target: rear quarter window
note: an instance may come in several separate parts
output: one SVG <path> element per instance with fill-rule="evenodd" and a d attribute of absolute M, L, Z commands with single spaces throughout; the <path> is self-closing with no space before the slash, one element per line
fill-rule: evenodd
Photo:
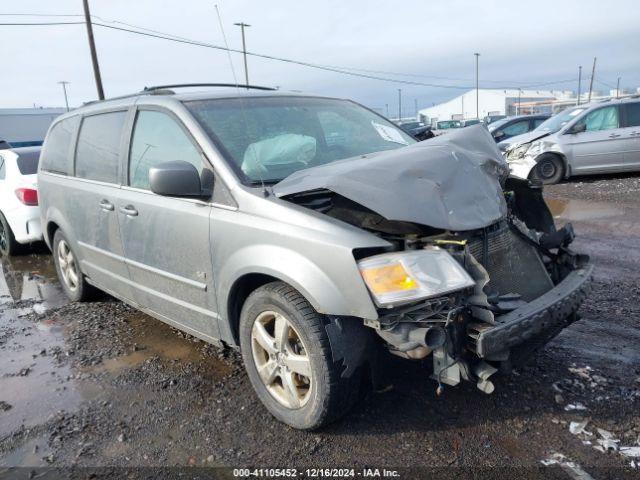
<path fill-rule="evenodd" d="M 71 156 L 73 137 L 80 119 L 79 115 L 62 120 L 53 126 L 46 138 L 42 152 L 41 165 L 42 170 L 68 175 L 72 173 L 72 163 Z"/>
<path fill-rule="evenodd" d="M 111 183 L 118 183 L 119 155 L 123 128 L 127 112 L 122 111 L 91 115 L 84 118 L 79 133 L 75 159 L 75 173 L 76 177 Z"/>
<path fill-rule="evenodd" d="M 640 102 L 635 103 L 629 103 L 624 105 L 626 113 L 626 127 L 635 127 L 640 126 Z"/>
<path fill-rule="evenodd" d="M 22 175 L 27 175 L 36 174 L 37 172 L 40 154 L 39 150 L 34 152 L 31 152 L 22 154 L 18 157 L 17 161 L 17 165 L 19 170 Z"/>

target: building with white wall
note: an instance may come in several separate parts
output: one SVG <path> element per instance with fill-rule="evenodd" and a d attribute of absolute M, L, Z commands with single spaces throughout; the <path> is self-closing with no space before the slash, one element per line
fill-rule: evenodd
<path fill-rule="evenodd" d="M 65 108 L 14 108 L 10 109 L 0 109 L 0 139 L 8 142 L 15 147 L 39 144 L 43 141 L 47 131 L 50 125 L 56 117 L 66 112 Z"/>
<path fill-rule="evenodd" d="M 574 93 L 570 91 L 554 90 L 487 89 L 479 89 L 478 94 L 479 119 L 492 115 L 513 115 L 539 112 L 523 111 L 523 104 L 529 104 L 533 102 L 552 101 L 571 98 Z M 451 100 L 419 111 L 419 119 L 424 122 L 430 124 L 443 120 L 465 120 L 477 118 L 476 109 L 476 90 L 469 91 Z"/>

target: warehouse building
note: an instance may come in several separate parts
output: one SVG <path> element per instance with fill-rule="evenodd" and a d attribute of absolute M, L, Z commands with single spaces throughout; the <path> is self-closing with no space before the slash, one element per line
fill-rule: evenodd
<path fill-rule="evenodd" d="M 479 89 L 478 94 L 478 107 L 480 120 L 488 116 L 528 114 L 533 113 L 551 113 L 544 110 L 549 107 L 542 106 L 537 110 L 531 106 L 539 102 L 549 102 L 569 99 L 574 95 L 572 91 L 554 90 L 495 89 Z M 471 90 L 451 100 L 419 111 L 419 120 L 427 124 L 434 124 L 438 121 L 447 120 L 467 120 L 477 118 L 476 109 L 476 90 Z"/>
<path fill-rule="evenodd" d="M 56 117 L 66 112 L 65 108 L 14 108 L 10 109 L 0 109 L 0 141 L 7 142 L 13 147 L 30 146 L 42 144 L 47 131 L 50 125 Z"/>

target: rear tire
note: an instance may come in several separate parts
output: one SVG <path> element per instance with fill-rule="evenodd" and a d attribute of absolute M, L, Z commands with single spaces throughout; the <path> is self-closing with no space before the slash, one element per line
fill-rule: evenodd
<path fill-rule="evenodd" d="M 89 300 L 92 296 L 94 292 L 93 288 L 87 282 L 79 267 L 77 257 L 71 247 L 70 243 L 60 229 L 55 231 L 52 247 L 54 261 L 58 278 L 63 289 L 71 301 L 79 302 Z"/>
<path fill-rule="evenodd" d="M 259 288 L 249 295 L 242 308 L 239 330 L 241 351 L 248 376 L 257 395 L 270 413 L 279 420 L 297 429 L 312 430 L 338 419 L 348 411 L 358 399 L 362 384 L 362 368 L 345 379 L 342 375 L 344 368 L 340 362 L 335 362 L 326 327 L 328 318 L 318 313 L 302 295 L 284 282 L 273 282 Z"/>
<path fill-rule="evenodd" d="M 0 255 L 7 257 L 14 255 L 19 252 L 20 246 L 16 241 L 12 230 L 3 214 L 0 211 Z"/>
<path fill-rule="evenodd" d="M 561 181 L 565 176 L 565 166 L 563 160 L 557 155 L 550 153 L 545 153 L 540 156 L 538 161 L 531 173 L 532 179 L 537 180 L 546 185 L 555 184 Z"/>

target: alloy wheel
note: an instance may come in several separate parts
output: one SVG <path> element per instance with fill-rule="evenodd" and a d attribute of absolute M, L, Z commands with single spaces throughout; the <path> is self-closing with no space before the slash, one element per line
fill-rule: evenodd
<path fill-rule="evenodd" d="M 548 179 L 553 177 L 556 173 L 556 167 L 554 163 L 550 161 L 544 161 L 539 167 L 539 171 L 542 178 Z"/>
<path fill-rule="evenodd" d="M 291 409 L 302 408 L 310 398 L 312 387 L 312 373 L 310 357 L 299 334 L 283 314 L 272 311 L 265 311 L 258 315 L 254 321 L 251 333 L 251 344 L 254 361 L 259 375 L 268 392 L 282 405 Z"/>
<path fill-rule="evenodd" d="M 65 240 L 60 240 L 58 244 L 58 249 L 57 256 L 61 274 L 62 274 L 63 280 L 67 287 L 72 291 L 76 291 L 78 287 L 80 278 L 75 258 L 70 248 Z"/>

